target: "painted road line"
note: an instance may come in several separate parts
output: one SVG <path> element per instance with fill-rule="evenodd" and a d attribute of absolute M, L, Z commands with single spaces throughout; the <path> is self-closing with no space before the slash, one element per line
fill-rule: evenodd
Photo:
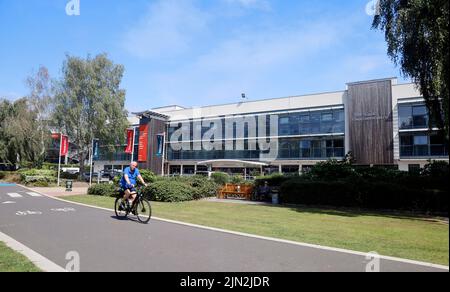
<path fill-rule="evenodd" d="M 7 193 L 8 196 L 12 198 L 20 198 L 23 196 L 17 193 Z"/>
<path fill-rule="evenodd" d="M 39 194 L 34 192 L 27 192 L 27 194 L 33 197 L 41 197 L 43 196 Z"/>
<path fill-rule="evenodd" d="M 0 232 L 0 241 L 4 242 L 7 246 L 15 251 L 20 253 L 26 257 L 35 265 L 40 269 L 45 272 L 66 272 L 66 270 L 38 253 L 10 237 L 4 233 Z"/>

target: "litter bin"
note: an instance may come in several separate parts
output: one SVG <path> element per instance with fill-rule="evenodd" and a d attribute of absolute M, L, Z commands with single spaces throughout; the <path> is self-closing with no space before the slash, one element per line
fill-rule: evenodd
<path fill-rule="evenodd" d="M 279 204 L 279 196 L 278 192 L 272 192 L 272 204 L 277 205 Z"/>
<path fill-rule="evenodd" d="M 66 192 L 71 192 L 73 187 L 73 182 L 74 181 L 68 180 L 66 182 Z"/>

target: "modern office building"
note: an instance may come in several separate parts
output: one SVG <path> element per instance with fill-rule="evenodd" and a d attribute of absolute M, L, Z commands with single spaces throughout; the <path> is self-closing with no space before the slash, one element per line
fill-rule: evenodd
<path fill-rule="evenodd" d="M 448 141 L 443 133 L 438 130 L 429 128 L 429 118 L 424 101 L 419 92 L 413 84 L 397 84 L 396 77 L 376 80 L 348 83 L 345 90 L 340 91 L 253 101 L 244 100 L 236 103 L 194 108 L 185 108 L 178 106 L 171 106 L 138 113 L 140 132 L 137 148 L 140 167 L 150 169 L 159 174 L 174 174 L 187 175 L 208 171 L 222 171 L 249 175 L 255 172 L 274 173 L 298 173 L 306 170 L 319 161 L 331 159 L 342 159 L 351 151 L 355 164 L 394 166 L 406 171 L 424 166 L 429 159 L 438 160 L 448 160 Z M 162 134 L 166 140 L 161 139 Z"/>
<path fill-rule="evenodd" d="M 108 151 L 108 148 L 101 145 L 99 150 L 99 154 L 98 158 L 94 159 L 94 172 L 114 170 L 122 171 L 126 166 L 127 168 L 132 160 L 137 160 L 138 149 L 139 133 L 139 125 L 140 121 L 138 117 L 134 116 L 135 117 L 129 117 L 128 120 L 130 127 L 135 129 L 134 148 L 134 154 L 129 154 L 125 153 L 126 144 L 116 146 L 116 151 L 112 153 Z"/>

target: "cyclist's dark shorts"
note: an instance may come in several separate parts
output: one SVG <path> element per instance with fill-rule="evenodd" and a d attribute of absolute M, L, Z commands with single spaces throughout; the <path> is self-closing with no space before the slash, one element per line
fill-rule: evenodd
<path fill-rule="evenodd" d="M 128 190 L 132 193 L 137 193 L 137 191 L 135 187 L 125 188 L 127 187 L 122 187 L 122 191 L 125 192 L 127 190 Z"/>

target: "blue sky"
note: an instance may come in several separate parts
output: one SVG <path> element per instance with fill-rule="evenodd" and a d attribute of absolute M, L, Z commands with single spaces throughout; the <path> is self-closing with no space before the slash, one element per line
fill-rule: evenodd
<path fill-rule="evenodd" d="M 81 16 L 67 16 L 65 10 L 68 0 L 0 0 L 0 95 L 13 99 L 28 94 L 24 80 L 41 65 L 48 67 L 53 78 L 59 78 L 62 63 L 66 54 L 84 56 L 106 52 L 113 61 L 124 65 L 126 69 L 122 87 L 127 91 L 127 110 L 138 111 L 170 104 L 177 104 L 185 106 L 198 106 L 238 101 L 243 91 L 251 100 L 345 89 L 345 82 L 386 77 L 399 76 L 399 69 L 395 67 L 386 55 L 386 46 L 382 32 L 371 30 L 372 17 L 366 13 L 367 0 L 336 1 L 285 0 L 80 0 Z"/>

